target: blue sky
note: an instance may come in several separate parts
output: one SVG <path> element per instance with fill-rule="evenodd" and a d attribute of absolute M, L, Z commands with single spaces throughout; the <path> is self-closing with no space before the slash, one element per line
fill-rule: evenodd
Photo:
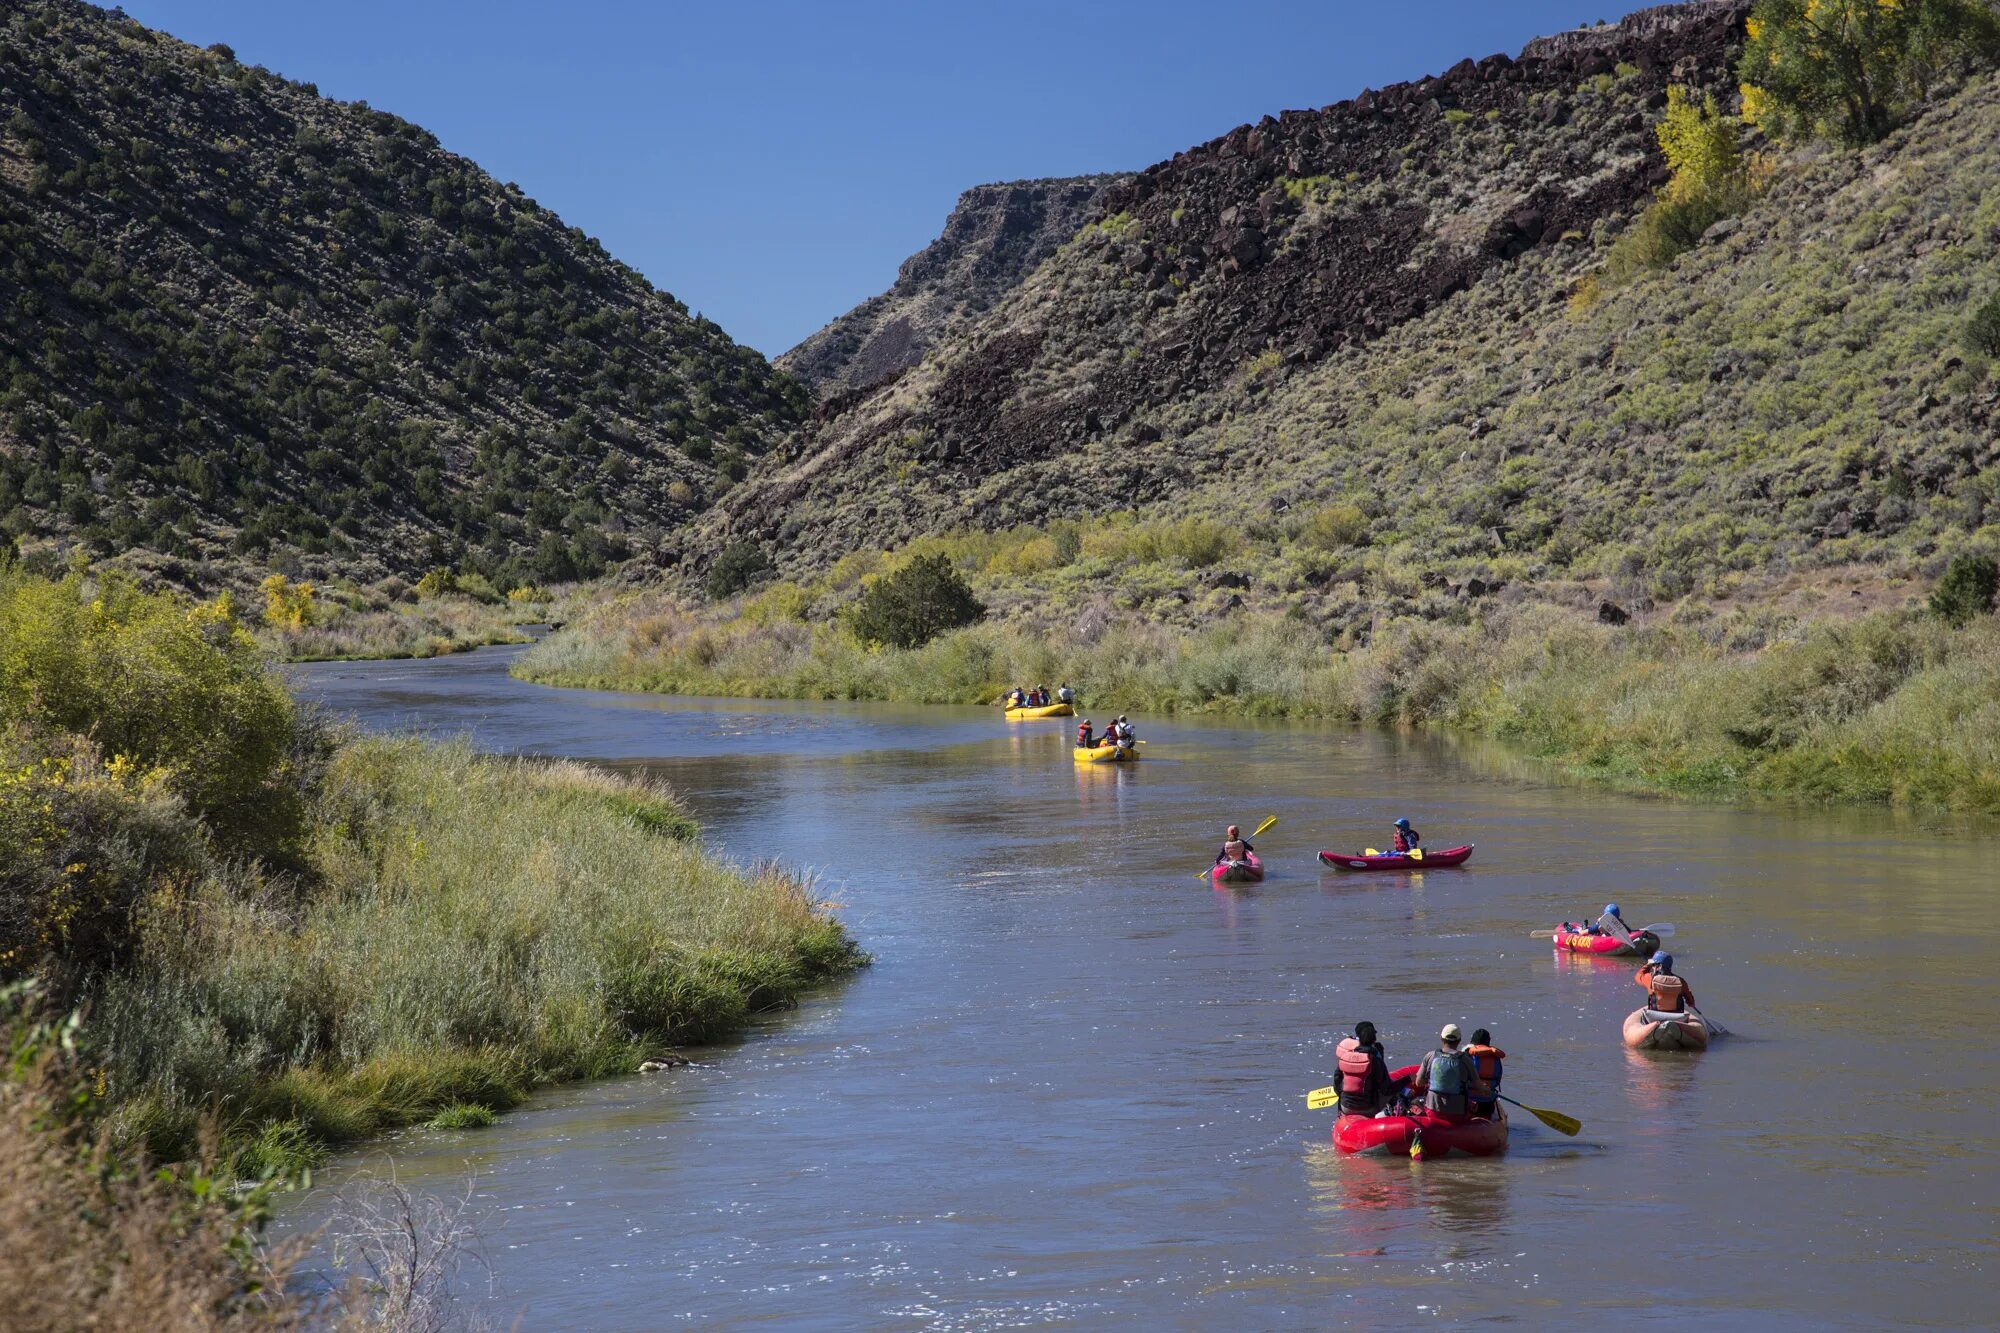
<path fill-rule="evenodd" d="M 609 250 L 752 346 L 774 355 L 893 280 L 897 263 L 933 238 L 960 190 L 984 182 L 1143 167 L 1269 112 L 1328 104 L 1370 87 L 1438 72 L 1463 56 L 1515 51 L 1528 37 L 1627 12 L 1631 3 L 1594 8 L 1570 0 L 1248 3 L 807 3 L 800 1 L 480 0 L 123 0 L 132 17 L 200 45 L 227 41 L 242 59 L 406 117 L 602 240 Z"/>

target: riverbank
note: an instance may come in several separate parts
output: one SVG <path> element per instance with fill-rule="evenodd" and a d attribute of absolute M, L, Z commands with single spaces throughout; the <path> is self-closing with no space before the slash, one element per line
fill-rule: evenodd
<path fill-rule="evenodd" d="M 400 1125 L 506 1108 L 543 1083 L 633 1071 L 646 1057 L 722 1037 L 864 960 L 800 878 L 771 867 L 735 868 L 701 849 L 693 822 L 665 788 L 581 766 L 486 758 L 463 748 L 332 732 L 293 703 L 225 601 L 197 606 L 115 581 L 51 580 L 0 572 L 0 921 L 0 980 L 32 980 L 50 1013 L 83 1010 L 82 1040 L 99 1075 L 98 1130 L 166 1162 L 191 1158 L 211 1122 L 229 1171 L 252 1177 L 295 1170 L 333 1147 Z"/>
<path fill-rule="evenodd" d="M 514 671 L 526 680 L 555 685 L 674 693 L 951 704 L 990 703 L 1008 684 L 1072 682 L 1094 712 L 1210 712 L 1453 728 L 1513 743 L 1576 781 L 1713 798 L 1767 795 L 1806 800 L 1881 803 L 1933 811 L 2000 813 L 2000 630 L 1989 615 L 1956 629 L 1918 608 L 1889 608 L 1851 617 L 1694 605 L 1644 624 L 1606 625 L 1574 606 L 1531 601 L 1492 605 L 1449 619 L 1404 618 L 1385 624 L 1361 643 L 1330 643 L 1322 630 L 1286 612 L 1237 609 L 1208 629 L 1170 628 L 1144 615 L 1093 606 L 1071 623 L 1052 626 L 1016 616 L 960 628 L 911 651 L 871 647 L 782 586 L 741 603 L 700 609 L 661 592 L 604 603 L 523 655 Z"/>

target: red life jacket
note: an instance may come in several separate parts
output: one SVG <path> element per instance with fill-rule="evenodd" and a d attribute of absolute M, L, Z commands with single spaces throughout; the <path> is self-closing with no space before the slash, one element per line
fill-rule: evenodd
<path fill-rule="evenodd" d="M 1086 725 L 1080 725 L 1077 729 L 1077 737 L 1076 744 L 1078 748 L 1091 748 L 1093 740 L 1091 728 Z"/>
<path fill-rule="evenodd" d="M 1413 831 L 1407 833 L 1399 828 L 1395 834 L 1392 845 L 1393 850 L 1397 852 L 1408 852 L 1417 844 L 1417 838 Z"/>
<path fill-rule="evenodd" d="M 1369 1086 L 1369 1076 L 1372 1065 L 1371 1051 L 1361 1045 L 1357 1038 L 1350 1036 L 1338 1044 L 1337 1051 L 1339 1074 L 1339 1088 L 1341 1092 L 1359 1095 L 1366 1094 Z"/>

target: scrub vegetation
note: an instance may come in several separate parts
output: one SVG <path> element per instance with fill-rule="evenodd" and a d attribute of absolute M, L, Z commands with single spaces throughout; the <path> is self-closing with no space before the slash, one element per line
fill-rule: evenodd
<path fill-rule="evenodd" d="M 1061 544 L 1045 533 L 930 540 L 922 548 L 957 548 L 990 598 L 1010 600 L 1001 619 L 951 631 L 908 651 L 866 642 L 838 612 L 889 558 L 849 558 L 821 581 L 776 584 L 743 602 L 703 609 L 666 594 L 637 594 L 601 607 L 523 655 L 517 674 L 550 684 L 704 694 L 990 704 L 1007 685 L 1067 679 L 1091 708 L 1160 712 L 1209 711 L 1454 727 L 1510 741 L 1582 780 L 1711 796 L 1763 793 L 1815 800 L 1886 802 L 1918 808 L 2000 812 L 2000 626 L 1994 622 L 1990 563 L 1970 557 L 1939 583 L 1933 611 L 1912 593 L 1899 605 L 1855 615 L 1812 584 L 1788 602 L 1770 592 L 1730 609 L 1701 598 L 1629 624 L 1604 623 L 1587 587 L 1567 604 L 1456 585 L 1427 589 L 1406 571 L 1376 565 L 1368 578 L 1406 587 L 1416 610 L 1337 643 L 1295 611 L 1243 607 L 1179 625 L 1102 593 L 1110 585 L 1136 602 L 1151 578 L 1179 587 L 1195 576 L 1185 555 L 1149 564 L 1130 554 L 1114 579 L 1101 529 L 1082 542 L 1077 560 L 1098 560 L 1072 582 L 1014 573 Z M 1058 619 L 1039 610 L 1051 604 L 1076 608 Z"/>
<path fill-rule="evenodd" d="M 805 882 L 774 868 L 735 869 L 701 851 L 692 822 L 664 789 L 578 765 L 512 762 L 410 740 L 359 740 L 328 729 L 291 701 L 226 601 L 197 605 L 114 581 L 52 580 L 0 570 L 0 981 L 31 981 L 50 1012 L 80 1011 L 101 1103 L 93 1124 L 109 1143 L 142 1146 L 158 1161 L 191 1159 L 211 1123 L 223 1168 L 253 1177 L 294 1169 L 331 1145 L 442 1115 L 457 1123 L 513 1104 L 538 1083 L 633 1070 L 648 1053 L 719 1037 L 860 961 L 843 929 L 819 910 Z"/>

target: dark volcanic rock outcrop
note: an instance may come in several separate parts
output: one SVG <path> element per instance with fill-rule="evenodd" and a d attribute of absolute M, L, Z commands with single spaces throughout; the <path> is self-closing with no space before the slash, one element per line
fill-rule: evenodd
<path fill-rule="evenodd" d="M 963 192 L 936 240 L 903 263 L 894 286 L 843 315 L 777 359 L 777 366 L 803 379 L 824 396 L 877 384 L 919 363 L 928 352 L 987 312 L 1088 220 L 1097 199 L 1107 187 L 1130 178 L 1118 174 L 983 185 Z"/>
<path fill-rule="evenodd" d="M 702 560 L 732 534 L 785 545 L 793 534 L 811 533 L 802 559 L 895 542 L 945 526 L 1035 520 L 1076 503 L 1060 476 L 1013 487 L 997 480 L 1055 458 L 1083 461 L 1138 499 L 1165 500 L 1187 480 L 1161 416 L 1215 421 L 1263 390 L 1272 378 L 1383 336 L 1532 255 L 1588 250 L 1605 226 L 1618 226 L 1666 176 L 1652 129 L 1672 83 L 1729 96 L 1749 0 L 1713 0 L 1641 11 L 1616 24 L 1538 39 L 1518 55 L 1463 60 L 1440 75 L 1368 92 L 1317 111 L 1288 111 L 1239 128 L 1103 190 L 1092 221 L 983 319 L 959 332 L 889 390 L 823 405 L 821 424 L 690 534 L 690 552 Z"/>

